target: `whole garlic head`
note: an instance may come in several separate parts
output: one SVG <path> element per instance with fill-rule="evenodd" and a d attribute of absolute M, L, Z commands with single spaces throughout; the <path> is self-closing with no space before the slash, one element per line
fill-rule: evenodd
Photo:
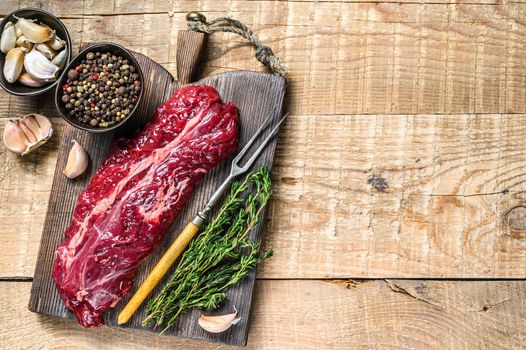
<path fill-rule="evenodd" d="M 25 155 L 33 151 L 45 143 L 52 135 L 53 131 L 51 123 L 47 117 L 39 114 L 29 114 L 23 117 L 11 120 L 6 124 L 3 135 L 3 140 L 6 148 L 13 152 L 21 155 Z"/>

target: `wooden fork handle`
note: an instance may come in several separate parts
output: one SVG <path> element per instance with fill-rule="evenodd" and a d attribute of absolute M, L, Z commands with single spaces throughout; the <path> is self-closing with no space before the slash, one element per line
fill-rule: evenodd
<path fill-rule="evenodd" d="M 127 322 L 151 292 L 164 276 L 177 259 L 186 248 L 189 243 L 199 230 L 199 226 L 198 226 L 192 222 L 189 222 L 157 264 L 118 316 L 118 324 L 123 324 Z"/>

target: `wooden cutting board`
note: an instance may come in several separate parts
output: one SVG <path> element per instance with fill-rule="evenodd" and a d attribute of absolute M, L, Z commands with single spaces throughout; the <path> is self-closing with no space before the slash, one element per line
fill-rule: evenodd
<path fill-rule="evenodd" d="M 51 273 L 55 249 L 62 240 L 65 229 L 69 226 L 77 197 L 85 188 L 107 154 L 111 143 L 119 135 L 114 133 L 90 134 L 66 124 L 60 148 L 32 286 L 29 308 L 33 312 L 65 318 L 74 319 L 73 315 L 66 309 L 56 289 Z M 216 88 L 224 102 L 233 101 L 240 111 L 240 150 L 267 115 L 273 113 L 276 121 L 282 112 L 285 89 L 285 79 L 271 74 L 246 71 L 224 73 L 199 80 L 195 84 L 206 84 Z M 135 130 L 153 115 L 156 108 L 170 97 L 177 88 L 190 81 L 195 72 L 206 41 L 206 34 L 189 31 L 181 31 L 178 36 L 177 61 L 177 80 L 159 64 L 139 53 L 133 53 L 144 73 L 144 95 L 134 119 L 117 133 L 125 133 Z M 154 253 L 141 265 L 133 288 L 126 298 L 122 299 L 115 308 L 108 311 L 105 316 L 105 324 L 112 327 L 134 328 L 155 331 L 140 324 L 146 315 L 144 304 L 126 325 L 117 326 L 117 316 L 137 288 L 184 226 L 206 202 L 210 196 L 228 174 L 230 162 L 225 161 L 205 176 L 197 187 L 185 208 L 167 232 L 163 241 Z M 252 271 L 245 279 L 228 291 L 228 298 L 220 309 L 206 314 L 220 314 L 230 312 L 236 307 L 241 321 L 222 334 L 211 334 L 204 331 L 196 324 L 201 311 L 193 310 L 181 316 L 178 322 L 163 334 L 223 343 L 240 346 L 246 345 L 249 322 L 249 315 L 256 271 Z M 73 139 L 77 140 L 90 154 L 90 167 L 84 176 L 71 181 L 61 174 Z M 256 169 L 264 165 L 271 168 L 276 142 L 276 137 L 268 146 L 253 168 Z M 257 242 L 261 241 L 263 224 L 251 232 L 251 238 Z M 160 291 L 159 285 L 152 295 L 156 295 Z"/>

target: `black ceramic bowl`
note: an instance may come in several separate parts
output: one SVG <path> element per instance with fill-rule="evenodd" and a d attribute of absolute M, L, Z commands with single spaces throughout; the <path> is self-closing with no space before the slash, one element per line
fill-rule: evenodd
<path fill-rule="evenodd" d="M 94 133 L 104 133 L 118 128 L 131 119 L 142 99 L 144 86 L 144 79 L 142 70 L 134 56 L 125 48 L 117 44 L 106 42 L 102 42 L 89 45 L 76 55 L 66 67 L 65 72 L 61 77 L 56 88 L 55 97 L 55 105 L 60 114 L 69 124 L 86 131 Z M 138 97 L 134 106 L 126 118 L 123 119 L 119 122 L 109 127 L 104 128 L 98 127 L 93 127 L 78 120 L 74 117 L 70 116 L 65 107 L 65 104 L 62 100 L 62 87 L 67 81 L 67 72 L 71 69 L 73 69 L 78 66 L 83 59 L 85 59 L 88 52 L 96 52 L 98 51 L 102 53 L 109 52 L 117 56 L 121 56 L 129 61 L 130 65 L 135 66 L 141 85 Z"/>
<path fill-rule="evenodd" d="M 67 42 L 67 46 L 66 49 L 68 53 L 67 63 L 71 60 L 72 54 L 71 43 L 71 39 L 67 30 L 63 23 L 55 16 L 45 11 L 34 8 L 24 8 L 13 12 L 6 16 L 0 23 L 0 33 L 2 33 L 5 26 L 9 21 L 15 23 L 16 19 L 15 16 L 19 18 L 22 17 L 28 19 L 36 19 L 38 23 L 43 23 L 54 29 L 59 37 Z M 8 83 L 3 74 L 3 70 L 6 54 L 0 53 L 0 85 L 8 92 L 14 95 L 23 96 L 36 96 L 52 90 L 56 85 L 60 78 L 41 87 L 29 87 L 17 82 L 13 83 Z M 65 70 L 64 67 L 58 74 L 63 74 Z"/>

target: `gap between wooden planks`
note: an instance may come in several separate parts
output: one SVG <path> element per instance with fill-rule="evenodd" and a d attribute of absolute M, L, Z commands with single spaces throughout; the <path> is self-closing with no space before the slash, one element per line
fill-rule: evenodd
<path fill-rule="evenodd" d="M 319 349 L 340 348 L 367 349 L 408 348 L 429 349 L 476 349 L 480 348 L 509 349 L 520 349 L 526 340 L 526 331 L 523 325 L 526 314 L 526 281 L 509 281 L 475 282 L 384 280 L 356 281 L 351 280 L 331 281 L 299 281 L 257 280 L 247 349 Z M 30 286 L 29 282 L 0 282 L 0 310 L 0 348 L 13 349 L 21 348 L 86 349 L 148 349 L 167 348 L 202 349 L 210 344 L 135 331 L 104 328 L 86 331 L 74 322 L 33 314 L 26 309 Z M 214 349 L 228 349 L 223 345 L 214 345 Z"/>
<path fill-rule="evenodd" d="M 276 155 L 274 171 L 275 195 L 269 207 L 264 246 L 275 250 L 276 255 L 261 267 L 258 277 L 269 278 L 419 278 L 523 278 L 526 273 L 526 236 L 522 223 L 525 215 L 523 210 L 508 226 L 507 215 L 510 210 L 525 204 L 524 165 L 526 161 L 526 126 L 522 121 L 523 115 L 362 116 L 291 116 L 283 127 Z M 22 159 L 8 152 L 3 152 L 0 173 L 0 217 L 4 226 L 0 236 L 0 277 L 25 277 L 32 276 L 48 199 L 62 123 L 60 119 L 53 118 L 56 133 L 51 142 L 29 157 Z M 373 182 L 379 179 L 383 181 L 382 188 Z"/>

